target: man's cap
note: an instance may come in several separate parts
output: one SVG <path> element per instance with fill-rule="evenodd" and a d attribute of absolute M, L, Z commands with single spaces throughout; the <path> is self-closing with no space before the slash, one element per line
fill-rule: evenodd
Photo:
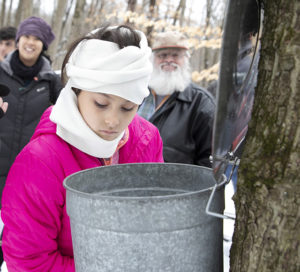
<path fill-rule="evenodd" d="M 166 31 L 168 32 L 163 32 L 158 34 L 154 37 L 154 41 L 152 47 L 153 51 L 161 49 L 172 48 L 176 48 L 188 50 L 188 44 L 187 37 L 183 34 L 179 32 L 175 31 Z"/>

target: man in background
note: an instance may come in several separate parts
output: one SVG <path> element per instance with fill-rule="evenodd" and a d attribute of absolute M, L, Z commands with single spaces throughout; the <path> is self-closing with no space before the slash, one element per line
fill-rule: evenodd
<path fill-rule="evenodd" d="M 16 29 L 15 27 L 7 26 L 9 27 L 4 27 L 0 29 L 0 63 L 12 50 L 13 52 L 16 48 L 15 41 L 16 33 Z"/>
<path fill-rule="evenodd" d="M 153 53 L 153 71 L 149 85 L 151 92 L 140 107 L 138 113 L 143 117 L 155 125 L 159 130 L 164 143 L 163 153 L 165 162 L 192 164 L 211 167 L 209 157 L 211 153 L 213 122 L 215 111 L 215 101 L 211 94 L 207 91 L 199 87 L 191 82 L 191 77 L 187 39 L 182 33 L 171 31 L 169 32 L 160 33 L 156 36 L 152 47 Z"/>

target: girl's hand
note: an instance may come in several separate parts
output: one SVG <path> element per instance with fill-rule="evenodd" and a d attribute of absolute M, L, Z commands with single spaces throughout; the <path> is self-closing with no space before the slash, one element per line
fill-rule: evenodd
<path fill-rule="evenodd" d="M 5 112 L 6 112 L 8 107 L 8 103 L 3 101 L 2 97 L 0 97 L 0 118 L 1 118 L 3 117 Z"/>

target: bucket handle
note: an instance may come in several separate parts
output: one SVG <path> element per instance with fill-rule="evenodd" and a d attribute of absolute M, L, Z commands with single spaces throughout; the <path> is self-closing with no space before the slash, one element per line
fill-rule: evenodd
<path fill-rule="evenodd" d="M 207 215 L 210 215 L 219 218 L 224 219 L 228 219 L 235 220 L 235 216 L 233 215 L 228 215 L 217 213 L 210 211 L 210 208 L 212 200 L 214 196 L 216 190 L 218 186 L 222 186 L 226 184 L 227 182 L 227 180 L 224 180 L 226 181 L 219 184 L 220 185 L 215 184 L 212 188 L 212 191 L 208 201 L 207 204 L 205 211 Z"/>
<path fill-rule="evenodd" d="M 205 211 L 206 214 L 209 215 L 219 218 L 224 219 L 228 219 L 235 220 L 235 218 L 236 218 L 234 214 L 227 213 L 227 215 L 223 214 L 216 213 L 211 211 L 210 210 L 211 203 L 214 196 L 216 190 L 218 186 L 224 186 L 229 183 L 232 177 L 234 171 L 237 165 L 239 165 L 239 161 L 240 161 L 238 157 L 235 157 L 233 162 L 233 166 L 230 173 L 229 177 L 226 179 L 225 177 L 224 181 L 218 184 L 217 183 L 212 187 L 212 191 L 208 201 L 207 204 Z M 230 156 L 233 156 L 232 152 L 231 154 L 230 152 Z"/>

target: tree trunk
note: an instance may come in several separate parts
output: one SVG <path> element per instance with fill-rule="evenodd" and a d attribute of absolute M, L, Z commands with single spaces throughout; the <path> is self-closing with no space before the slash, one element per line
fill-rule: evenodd
<path fill-rule="evenodd" d="M 128 0 L 127 10 L 133 12 L 134 12 L 136 8 L 137 0 Z"/>
<path fill-rule="evenodd" d="M 237 193 L 234 198 L 237 216 L 236 220 L 230 259 L 231 271 L 276 272 L 300 271 L 300 212 L 299 208 L 300 202 L 300 65 L 300 4 L 298 0 L 264 0 L 264 19 L 258 80 L 252 117 L 239 170 L 239 176 Z"/>
<path fill-rule="evenodd" d="M 72 19 L 72 23 L 71 32 L 69 36 L 70 37 L 70 41 L 72 42 L 83 35 L 86 34 L 84 29 L 83 26 L 85 23 L 85 10 L 86 0 L 77 0 L 76 3 L 74 14 Z"/>
<path fill-rule="evenodd" d="M 1 15 L 0 22 L 0 26 L 3 27 L 5 23 L 6 6 L 6 0 L 2 0 Z"/>
<path fill-rule="evenodd" d="M 60 40 L 62 28 L 62 23 L 63 17 L 65 13 L 67 4 L 67 0 L 61 0 L 57 2 L 57 5 L 54 12 L 53 11 L 52 25 L 52 29 L 56 36 L 55 40 L 53 41 L 48 50 L 48 54 L 50 55 L 53 62 L 54 64 L 56 61 L 57 55 L 57 51 Z"/>
<path fill-rule="evenodd" d="M 6 25 L 8 26 L 13 25 L 11 18 L 12 10 L 12 6 L 13 0 L 10 0 L 9 8 L 7 12 L 5 13 L 7 13 L 6 20 Z"/>
<path fill-rule="evenodd" d="M 24 2 L 21 0 L 18 1 L 18 6 L 16 12 L 15 20 L 15 24 L 17 27 L 20 23 L 22 19 L 22 15 L 23 5 Z"/>
<path fill-rule="evenodd" d="M 181 10 L 179 22 L 179 24 L 182 28 L 185 19 L 184 17 L 186 5 L 186 0 L 182 0 Z"/>
<path fill-rule="evenodd" d="M 22 21 L 27 18 L 33 15 L 33 1 L 31 0 L 22 0 L 23 4 L 22 8 L 23 8 L 21 16 L 21 19 Z"/>
<path fill-rule="evenodd" d="M 213 10 L 213 0 L 207 0 L 206 3 L 206 12 L 205 25 L 205 29 L 208 30 L 210 25 L 211 18 Z M 208 51 L 209 49 L 205 47 L 203 49 L 204 57 L 203 59 L 204 69 L 207 69 L 209 66 L 208 62 L 209 60 L 208 54 L 210 53 Z M 207 35 L 206 34 L 206 39 L 208 39 Z"/>
<path fill-rule="evenodd" d="M 154 16 L 156 3 L 156 0 L 150 0 L 149 5 L 149 12 L 147 17 L 149 21 L 150 21 L 154 20 Z M 152 25 L 150 26 L 148 26 L 146 30 L 146 35 L 149 41 L 153 40 L 152 39 L 152 34 L 154 26 Z"/>
<path fill-rule="evenodd" d="M 180 21 L 180 26 L 182 25 L 183 21 L 184 18 L 183 18 L 185 10 L 186 4 L 186 0 L 180 0 L 180 1 L 176 10 L 176 11 L 174 15 L 173 24 L 175 26 L 178 19 L 179 17 Z M 179 16 L 180 13 L 180 18 Z"/>

